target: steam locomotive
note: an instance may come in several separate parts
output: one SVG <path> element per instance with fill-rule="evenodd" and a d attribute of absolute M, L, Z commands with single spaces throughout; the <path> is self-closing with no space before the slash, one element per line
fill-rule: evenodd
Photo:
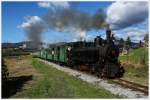
<path fill-rule="evenodd" d="M 124 69 L 120 64 L 118 60 L 119 52 L 119 48 L 114 42 L 114 38 L 112 34 L 111 35 L 111 30 L 106 30 L 106 40 L 102 39 L 100 36 L 97 36 L 94 40 L 94 42 L 86 42 L 84 41 L 72 42 L 59 45 L 52 45 L 48 48 L 41 51 L 40 52 L 38 56 L 43 59 L 55 62 L 62 64 L 65 64 L 72 68 L 79 70 L 85 70 L 97 75 L 97 76 L 107 78 L 111 78 L 122 77 L 124 73 Z"/>

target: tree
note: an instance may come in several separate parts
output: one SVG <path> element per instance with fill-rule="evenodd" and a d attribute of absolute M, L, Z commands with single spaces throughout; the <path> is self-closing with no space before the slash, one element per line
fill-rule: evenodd
<path fill-rule="evenodd" d="M 127 60 L 128 62 L 128 58 L 129 50 L 131 46 L 131 40 L 129 36 L 128 35 L 125 45 L 125 47 L 127 51 Z"/>
<path fill-rule="evenodd" d="M 128 35 L 126 42 L 126 47 L 129 49 L 131 46 L 131 40 L 129 36 Z"/>
<path fill-rule="evenodd" d="M 119 41 L 119 45 L 123 48 L 124 44 L 124 41 L 122 37 Z"/>
<path fill-rule="evenodd" d="M 144 40 L 147 44 L 148 42 L 148 35 L 147 33 L 144 37 Z"/>
<path fill-rule="evenodd" d="M 8 70 L 7 65 L 6 67 L 5 62 L 3 58 L 2 59 L 2 82 L 6 81 L 8 78 L 9 73 Z"/>
<path fill-rule="evenodd" d="M 139 46 L 140 47 L 142 47 L 142 41 L 140 39 Z"/>

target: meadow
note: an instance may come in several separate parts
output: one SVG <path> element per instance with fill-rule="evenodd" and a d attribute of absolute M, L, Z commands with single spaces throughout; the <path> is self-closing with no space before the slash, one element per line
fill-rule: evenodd
<path fill-rule="evenodd" d="M 119 59 L 122 65 L 123 67 L 124 65 L 125 71 L 125 75 L 124 73 L 123 79 L 124 79 L 140 84 L 144 85 L 148 85 L 148 68 L 149 70 L 148 63 L 148 48 L 140 48 L 131 50 L 130 51 L 128 55 L 120 55 Z"/>

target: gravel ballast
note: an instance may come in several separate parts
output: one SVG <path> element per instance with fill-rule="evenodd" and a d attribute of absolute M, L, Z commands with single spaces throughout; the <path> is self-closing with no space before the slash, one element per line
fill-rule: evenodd
<path fill-rule="evenodd" d="M 41 61 L 47 64 L 52 65 L 52 67 L 53 67 L 57 69 L 65 72 L 69 74 L 70 75 L 72 75 L 82 80 L 92 84 L 98 85 L 109 91 L 113 94 L 121 96 L 125 98 L 148 98 L 148 96 L 143 93 L 139 91 L 133 91 L 132 89 L 126 88 L 123 87 L 117 84 L 112 84 L 107 82 L 107 80 L 104 80 L 97 77 L 93 76 L 89 74 L 83 73 L 83 72 L 71 69 L 64 66 L 63 67 L 57 64 L 43 60 L 40 59 L 40 61 Z"/>

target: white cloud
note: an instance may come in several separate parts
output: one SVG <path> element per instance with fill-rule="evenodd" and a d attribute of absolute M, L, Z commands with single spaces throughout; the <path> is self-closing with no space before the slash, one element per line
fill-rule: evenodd
<path fill-rule="evenodd" d="M 138 30 L 140 29 L 136 30 L 135 28 L 135 30 L 131 30 L 127 32 L 127 34 L 131 39 L 133 41 L 137 42 L 144 39 L 144 37 L 146 34 L 147 33 L 143 30 Z"/>
<path fill-rule="evenodd" d="M 50 7 L 50 3 L 48 2 L 40 2 L 38 3 L 39 7 L 48 8 Z"/>
<path fill-rule="evenodd" d="M 128 36 L 133 37 L 137 36 L 140 37 L 146 35 L 144 34 L 147 34 L 142 31 L 138 31 L 132 30 L 134 31 L 130 31 L 126 34 L 128 34 Z"/>
<path fill-rule="evenodd" d="M 36 41 L 40 41 L 41 35 L 43 31 L 44 33 L 47 29 L 46 25 L 42 19 L 40 17 L 36 16 L 28 16 L 24 18 L 26 19 L 24 20 L 27 20 L 17 27 L 23 29 L 27 34 L 29 40 Z"/>
<path fill-rule="evenodd" d="M 24 22 L 18 27 L 21 28 L 22 28 L 26 31 L 31 30 L 35 28 L 37 28 L 37 30 L 41 29 L 42 32 L 45 28 L 44 22 L 40 17 L 36 16 L 27 16 L 26 18 L 25 16 L 26 22 Z"/>
<path fill-rule="evenodd" d="M 43 23 L 42 19 L 40 17 L 36 16 L 27 16 L 26 18 L 25 16 L 26 22 L 24 22 L 18 27 L 25 29 L 31 27 L 33 25 L 39 24 Z"/>
<path fill-rule="evenodd" d="M 38 3 L 39 7 L 48 8 L 52 9 L 61 8 L 69 8 L 70 6 L 68 2 L 66 1 L 62 1 L 60 2 L 40 2 Z"/>
<path fill-rule="evenodd" d="M 138 23 L 143 22 L 147 17 L 148 19 L 148 2 L 136 2 L 128 1 L 126 2 L 118 2 L 112 3 L 112 5 L 108 7 L 107 12 L 107 16 L 106 21 L 110 26 L 110 28 L 115 29 L 119 29 L 127 27 Z"/>
<path fill-rule="evenodd" d="M 144 29 L 140 29 L 139 27 L 127 27 L 129 28 L 125 28 L 121 30 L 113 30 L 115 37 L 120 38 L 124 38 L 122 39 L 126 40 L 128 36 L 130 37 L 132 42 L 139 42 L 141 39 L 143 42 L 144 36 L 148 33 L 148 29 L 147 31 L 144 27 Z"/>

